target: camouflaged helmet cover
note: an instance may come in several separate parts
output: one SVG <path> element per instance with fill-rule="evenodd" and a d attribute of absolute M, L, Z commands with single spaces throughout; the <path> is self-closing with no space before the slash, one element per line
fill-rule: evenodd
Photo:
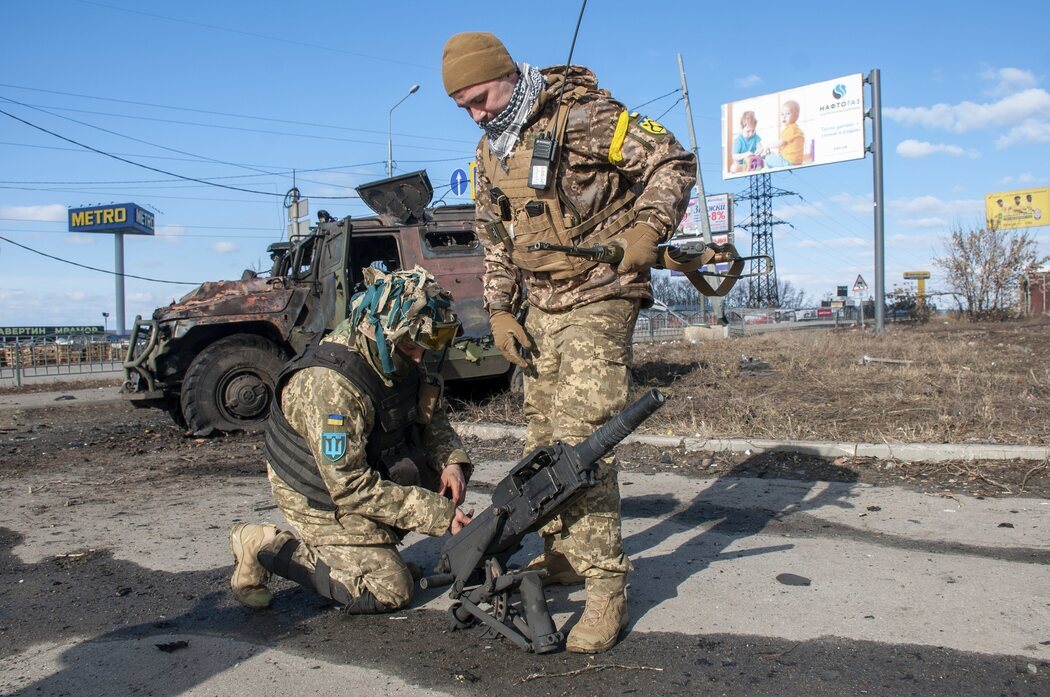
<path fill-rule="evenodd" d="M 421 332 L 434 333 L 435 324 L 458 324 L 459 320 L 451 308 L 452 295 L 438 285 L 432 275 L 419 265 L 410 270 L 387 273 L 373 267 L 364 268 L 363 275 L 366 290 L 353 295 L 350 305 L 350 321 L 356 330 L 381 346 L 393 347 L 402 339 L 407 337 L 411 340 Z"/>

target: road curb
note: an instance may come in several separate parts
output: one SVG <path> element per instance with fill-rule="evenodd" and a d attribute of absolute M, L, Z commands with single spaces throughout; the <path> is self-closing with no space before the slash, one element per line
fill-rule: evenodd
<path fill-rule="evenodd" d="M 919 443 L 857 443 L 826 441 L 785 441 L 766 439 L 705 439 L 673 436 L 631 435 L 623 442 L 647 444 L 662 447 L 682 447 L 687 451 L 754 453 L 777 451 L 795 452 L 828 457 L 870 457 L 878 459 L 894 459 L 908 461 L 989 460 L 1033 460 L 1040 461 L 1050 459 L 1050 446 L 973 443 L 953 444 Z M 524 428 L 497 424 L 455 423 L 454 427 L 461 436 L 471 436 L 484 440 L 495 440 L 511 437 L 521 440 L 524 436 Z"/>

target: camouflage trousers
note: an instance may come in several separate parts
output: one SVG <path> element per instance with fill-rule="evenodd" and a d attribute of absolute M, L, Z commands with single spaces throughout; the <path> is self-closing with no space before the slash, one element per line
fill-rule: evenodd
<path fill-rule="evenodd" d="M 411 601 L 414 582 L 410 571 L 394 544 L 357 545 L 337 544 L 338 538 L 347 536 L 335 513 L 311 508 L 303 496 L 289 487 L 268 467 L 268 473 L 275 502 L 301 542 L 291 560 L 312 572 L 320 558 L 330 569 L 330 579 L 346 587 L 352 597 L 358 597 L 366 590 L 371 591 L 378 601 L 392 609 L 404 607 Z M 271 550 L 276 554 L 280 545 L 288 539 L 288 534 L 279 534 L 277 538 L 278 549 Z"/>
<path fill-rule="evenodd" d="M 631 341 L 639 309 L 638 300 L 615 299 L 586 304 L 563 312 L 550 314 L 531 306 L 526 322 L 526 329 L 534 344 L 532 356 L 533 366 L 524 374 L 524 414 L 527 420 L 525 452 L 557 440 L 570 444 L 578 444 L 626 406 L 628 395 Z M 610 453 L 599 464 L 596 484 L 571 506 L 540 530 L 547 547 L 565 556 L 576 572 L 587 578 L 608 578 L 623 575 L 632 567 L 622 548 L 619 490 L 614 456 Z"/>

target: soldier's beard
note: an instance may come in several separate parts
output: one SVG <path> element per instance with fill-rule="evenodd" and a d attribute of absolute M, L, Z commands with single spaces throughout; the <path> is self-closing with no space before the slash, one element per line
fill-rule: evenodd
<path fill-rule="evenodd" d="M 417 365 L 412 359 L 408 357 L 395 347 L 392 353 L 392 359 L 394 366 L 394 377 L 399 378 L 407 376 Z"/>

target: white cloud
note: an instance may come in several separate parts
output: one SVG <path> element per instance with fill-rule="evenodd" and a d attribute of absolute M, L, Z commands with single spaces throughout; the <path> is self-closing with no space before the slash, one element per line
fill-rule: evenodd
<path fill-rule="evenodd" d="M 944 200 L 931 195 L 910 198 L 898 198 L 890 201 L 888 207 L 891 212 L 898 215 L 927 217 L 940 215 L 956 216 L 954 217 L 984 214 L 984 200 L 968 199 Z"/>
<path fill-rule="evenodd" d="M 27 206 L 0 206 L 0 218 L 9 218 L 28 221 L 51 222 L 66 222 L 68 211 L 66 206 L 59 204 L 49 204 L 51 205 Z"/>
<path fill-rule="evenodd" d="M 1031 71 L 1010 67 L 996 69 L 986 69 L 979 75 L 984 81 L 994 82 L 993 86 L 986 90 L 986 95 L 999 96 L 1008 94 L 1037 85 L 1039 81 Z"/>
<path fill-rule="evenodd" d="M 1010 176 L 1003 177 L 1001 181 L 1002 184 L 1007 185 L 1015 183 L 1015 182 L 1021 184 L 1032 183 L 1036 181 L 1036 177 L 1029 172 L 1025 172 L 1016 177 Z"/>
<path fill-rule="evenodd" d="M 967 150 L 957 145 L 940 143 L 936 144 L 925 141 L 920 141 L 912 139 L 908 139 L 899 143 L 896 148 L 896 153 L 903 157 L 917 159 L 940 153 L 956 156 L 962 156 L 966 155 L 973 159 L 979 156 L 978 151 L 971 149 Z"/>
<path fill-rule="evenodd" d="M 826 215 L 825 206 L 821 202 L 811 203 L 806 202 L 798 204 L 784 204 L 776 206 L 776 212 L 777 216 L 785 219 L 805 217 L 818 217 Z"/>
<path fill-rule="evenodd" d="M 82 302 L 87 299 L 88 295 L 85 291 L 71 291 L 65 293 L 64 296 L 66 299 L 72 302 Z"/>
<path fill-rule="evenodd" d="M 938 217 L 922 217 L 913 219 L 905 219 L 902 221 L 904 225 L 917 228 L 947 228 L 950 224 L 948 220 Z"/>
<path fill-rule="evenodd" d="M 929 107 L 891 107 L 882 110 L 885 117 L 906 125 L 915 125 L 961 133 L 987 128 L 1019 125 L 1030 119 L 1044 117 L 1050 110 L 1050 93 L 1040 88 L 1030 88 L 1006 96 L 996 101 L 987 103 L 964 101 L 954 105 L 939 103 Z"/>
<path fill-rule="evenodd" d="M 754 74 L 750 74 L 744 77 L 735 79 L 734 83 L 737 88 L 743 89 L 752 87 L 763 84 L 762 78 Z"/>
<path fill-rule="evenodd" d="M 227 241 L 213 243 L 210 247 L 211 251 L 217 254 L 226 254 L 236 252 L 238 249 L 235 243 Z"/>
<path fill-rule="evenodd" d="M 1023 123 L 1014 127 L 1008 132 L 996 139 L 995 144 L 998 149 L 1002 149 L 1017 144 L 1042 143 L 1050 142 L 1050 121 L 1040 121 L 1036 119 L 1028 119 Z"/>
<path fill-rule="evenodd" d="M 69 234 L 64 239 L 65 244 L 75 246 L 86 246 L 95 245 L 97 241 L 96 236 L 85 234 Z"/>
<path fill-rule="evenodd" d="M 886 235 L 885 241 L 888 243 L 904 243 L 913 242 L 917 239 L 915 235 L 900 233 Z M 919 236 L 920 238 L 925 236 Z"/>
<path fill-rule="evenodd" d="M 830 197 L 831 201 L 841 208 L 852 213 L 865 214 L 871 214 L 873 207 L 873 194 L 869 192 L 867 195 L 861 195 L 846 193 L 838 194 Z"/>
<path fill-rule="evenodd" d="M 859 237 L 843 237 L 839 238 L 832 238 L 826 241 L 828 246 L 836 248 L 867 248 L 874 244 L 872 239 L 867 239 Z"/>
<path fill-rule="evenodd" d="M 172 244 L 181 244 L 186 233 L 185 228 L 181 226 L 171 225 L 163 225 L 155 229 L 155 236 L 167 243 Z"/>

